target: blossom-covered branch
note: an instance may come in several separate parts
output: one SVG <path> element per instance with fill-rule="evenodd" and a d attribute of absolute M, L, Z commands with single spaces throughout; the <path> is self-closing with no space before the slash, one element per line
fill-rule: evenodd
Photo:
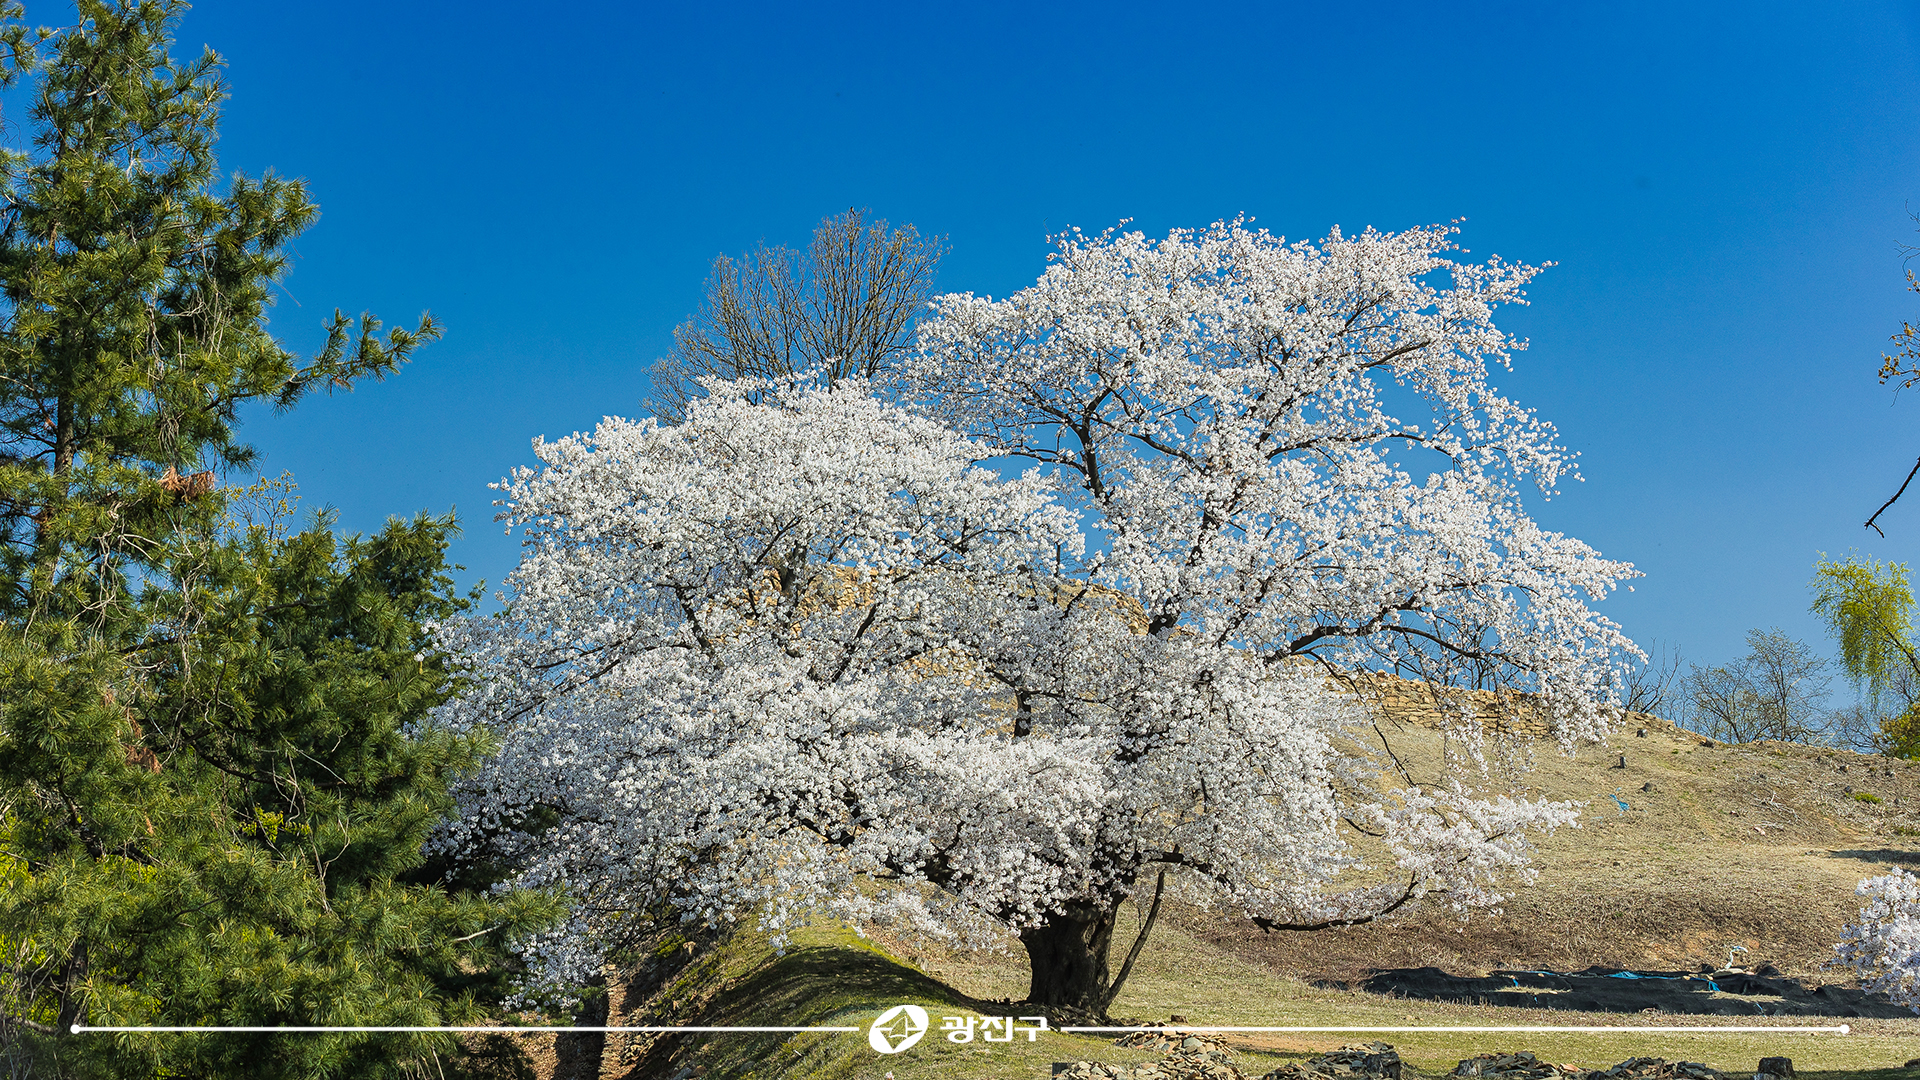
<path fill-rule="evenodd" d="M 1449 262 L 1446 229 L 1289 245 L 1235 223 L 1154 243 L 1132 234 L 1068 238 L 1040 283 L 1006 301 L 947 296 L 923 334 L 921 355 L 889 397 L 859 383 L 710 383 L 677 425 L 607 419 L 594 433 L 535 445 L 541 464 L 503 482 L 505 517 L 527 540 L 502 616 L 441 626 L 442 643 L 468 663 L 468 691 L 441 711 L 440 723 L 497 732 L 502 751 L 467 787 L 463 817 L 439 838 L 445 848 L 518 866 L 527 885 L 565 885 L 580 902 L 574 924 L 531 946 L 544 979 L 584 979 L 628 927 L 665 916 L 718 924 L 756 915 L 778 933 L 814 912 L 911 919 L 919 928 L 978 940 L 1013 930 L 1032 959 L 1034 1002 L 1097 1010 L 1113 997 L 1106 956 L 1119 904 L 1162 874 L 1191 900 L 1227 905 L 1272 928 L 1363 922 L 1436 894 L 1462 910 L 1496 904 L 1502 878 L 1527 875 L 1528 835 L 1574 821 L 1572 805 L 1474 793 L 1461 778 L 1423 789 L 1363 746 L 1373 730 L 1345 672 L 1396 665 L 1460 686 L 1459 672 L 1542 695 L 1565 742 L 1602 731 L 1612 663 L 1632 645 L 1586 605 L 1633 571 L 1531 522 L 1517 492 L 1522 477 L 1550 489 L 1569 465 L 1548 427 L 1485 386 L 1485 366 L 1517 347 L 1491 326 L 1491 306 L 1516 299 L 1532 268 Z M 1424 403 L 1421 426 L 1391 416 L 1388 401 Z M 1018 476 L 988 465 L 1011 456 L 1033 464 Z"/>

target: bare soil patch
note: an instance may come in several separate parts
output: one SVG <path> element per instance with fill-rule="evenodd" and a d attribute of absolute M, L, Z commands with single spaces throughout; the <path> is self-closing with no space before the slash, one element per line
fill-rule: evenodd
<path fill-rule="evenodd" d="M 1583 748 L 1569 759 L 1544 742 L 1521 746 L 1533 769 L 1512 779 L 1525 793 L 1586 802 L 1580 828 L 1561 832 L 1539 844 L 1536 882 L 1513 889 L 1501 910 L 1464 919 L 1433 907 L 1390 922 L 1316 932 L 1262 934 L 1229 914 L 1187 911 L 1177 914 L 1200 939 L 1287 977 L 1352 983 L 1372 969 L 1433 966 L 1458 974 L 1483 975 L 1499 967 L 1573 971 L 1592 965 L 1634 969 L 1694 969 L 1704 964 L 1770 965 L 1790 975 L 1836 980 L 1824 967 L 1845 924 L 1859 915 L 1854 888 L 1862 878 L 1920 862 L 1920 764 L 1828 749 L 1772 742 L 1717 744 L 1648 717 L 1629 726 L 1607 746 Z M 1390 733 L 1415 780 L 1437 780 L 1442 736 L 1411 727 Z M 1491 787 L 1507 781 L 1495 767 L 1486 778 Z"/>

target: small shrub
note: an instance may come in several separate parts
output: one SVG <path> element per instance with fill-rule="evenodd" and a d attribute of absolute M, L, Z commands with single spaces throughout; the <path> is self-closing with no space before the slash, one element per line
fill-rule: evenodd
<path fill-rule="evenodd" d="M 1868 792 L 1861 791 L 1853 793 L 1853 798 L 1857 801 L 1864 803 L 1878 804 L 1884 801 L 1878 796 Z"/>

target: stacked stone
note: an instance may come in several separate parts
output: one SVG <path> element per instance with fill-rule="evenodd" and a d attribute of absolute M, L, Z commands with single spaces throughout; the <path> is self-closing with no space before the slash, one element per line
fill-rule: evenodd
<path fill-rule="evenodd" d="M 1247 1080 L 1222 1044 L 1171 1029 L 1130 1033 L 1117 1041 L 1118 1045 L 1138 1049 L 1172 1049 L 1171 1053 L 1160 1062 L 1134 1066 L 1076 1062 L 1054 1075 L 1061 1080 Z M 1263 1075 L 1259 1080 L 1401 1080 L 1401 1059 L 1391 1046 L 1377 1042 L 1347 1047 L 1297 1063 L 1291 1063 Z"/>
<path fill-rule="evenodd" d="M 1489 1053 L 1460 1061 L 1450 1075 L 1458 1077 L 1484 1078 L 1482 1080 L 1557 1080 L 1561 1077 L 1578 1076 L 1583 1071 L 1573 1067 L 1557 1065 L 1539 1060 L 1535 1054 L 1523 1051 L 1511 1053 Z"/>
<path fill-rule="evenodd" d="M 1702 1063 L 1682 1061 L 1669 1062 L 1661 1058 L 1639 1057 L 1625 1061 L 1605 1070 L 1597 1070 L 1586 1074 L 1585 1080 L 1722 1080 L 1722 1074 Z"/>
<path fill-rule="evenodd" d="M 1057 1080 L 1247 1080 L 1233 1064 L 1231 1054 L 1222 1050 L 1181 1049 L 1175 1051 L 1158 1062 L 1132 1066 L 1079 1061 L 1054 1074 Z"/>
<path fill-rule="evenodd" d="M 1378 716 L 1387 721 L 1427 728 L 1454 728 L 1470 713 L 1472 723 L 1485 731 L 1542 739 L 1550 733 L 1548 724 L 1540 714 L 1539 703 L 1529 695 L 1460 688 L 1445 691 L 1442 698 L 1426 683 L 1383 673 L 1357 673 L 1340 681 L 1349 681 Z"/>
<path fill-rule="evenodd" d="M 1571 1065 L 1557 1065 L 1539 1060 L 1532 1052 L 1484 1054 L 1460 1061 L 1450 1075 L 1477 1080 L 1643 1080 L 1723 1080 L 1721 1073 L 1705 1065 L 1695 1062 L 1669 1062 L 1663 1058 L 1640 1057 L 1630 1059 L 1604 1070 L 1583 1070 Z"/>
<path fill-rule="evenodd" d="M 1222 1043 L 1166 1025 L 1156 1025 L 1154 1030 L 1132 1031 L 1115 1041 L 1115 1045 L 1133 1049 L 1144 1049 L 1162 1052 L 1180 1051 L 1225 1052 L 1228 1048 Z"/>
<path fill-rule="evenodd" d="M 1332 1052 L 1311 1058 L 1304 1062 L 1285 1065 L 1266 1074 L 1261 1080 L 1386 1080 L 1401 1080 L 1402 1061 L 1391 1045 L 1380 1042 L 1370 1042 L 1365 1044 L 1344 1046 Z"/>
<path fill-rule="evenodd" d="M 1162 1061 L 1134 1066 L 1076 1061 L 1055 1073 L 1056 1080 L 1249 1080 L 1234 1064 L 1232 1054 L 1222 1044 L 1171 1027 L 1127 1034 L 1115 1043 L 1126 1048 L 1170 1051 Z M 1727 1076 L 1701 1063 L 1640 1056 L 1599 1071 L 1541 1061 L 1533 1052 L 1485 1053 L 1459 1062 L 1449 1075 L 1466 1080 L 1730 1080 Z M 1296 1063 L 1289 1063 L 1260 1076 L 1257 1080 L 1402 1080 L 1402 1061 L 1391 1045 L 1377 1042 L 1349 1046 Z M 1755 1080 L 1793 1080 L 1792 1064 L 1785 1058 L 1764 1058 Z"/>

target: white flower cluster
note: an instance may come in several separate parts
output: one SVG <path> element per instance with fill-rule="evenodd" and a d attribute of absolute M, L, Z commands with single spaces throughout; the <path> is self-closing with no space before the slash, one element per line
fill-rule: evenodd
<path fill-rule="evenodd" d="M 1842 940 L 1836 945 L 1837 963 L 1854 969 L 1868 992 L 1883 992 L 1895 1003 L 1907 1005 L 1920 1014 L 1920 879 L 1906 871 L 1896 869 L 1883 876 L 1864 879 L 1855 891 L 1870 900 L 1861 912 L 1859 922 L 1846 926 Z"/>
<path fill-rule="evenodd" d="M 1596 738 L 1614 715 L 1602 705 L 1631 642 L 1588 607 L 1635 571 L 1530 520 L 1516 481 L 1529 479 L 1549 496 L 1572 465 L 1551 427 L 1489 386 L 1486 369 L 1523 347 L 1493 326 L 1493 307 L 1518 301 L 1537 269 L 1493 259 L 1481 266 L 1450 261 L 1450 228 L 1289 243 L 1236 221 L 1153 241 L 1139 234 L 1066 235 L 1039 283 L 1002 301 L 960 294 L 941 298 L 907 382 L 925 414 L 937 416 L 1000 452 L 1058 469 L 1075 504 L 1111 545 L 1084 571 L 1093 580 L 1139 600 L 1156 632 L 1176 630 L 1264 657 L 1313 656 L 1348 667 L 1396 667 L 1447 685 L 1496 685 L 1542 694 L 1566 743 Z"/>
<path fill-rule="evenodd" d="M 534 445 L 543 466 L 503 481 L 507 521 L 528 536 L 504 614 L 439 626 L 442 644 L 468 664 L 468 690 L 441 710 L 439 723 L 492 729 L 502 750 L 463 793 L 463 814 L 436 843 L 521 868 L 520 884 L 565 886 L 578 900 L 574 923 L 525 947 L 554 985 L 588 975 L 624 928 L 665 915 L 715 924 L 758 913 L 776 933 L 815 910 L 906 919 L 974 938 L 981 927 L 1037 928 L 1069 904 L 1108 911 L 1165 867 L 1197 898 L 1227 903 L 1271 927 L 1365 920 L 1437 891 L 1462 908 L 1494 903 L 1497 876 L 1526 869 L 1528 832 L 1573 822 L 1571 804 L 1479 797 L 1461 786 L 1389 788 L 1349 734 L 1365 715 L 1325 677 L 1343 667 L 1397 665 L 1442 683 L 1503 686 L 1541 693 L 1567 742 L 1603 731 L 1611 666 L 1632 644 L 1585 606 L 1633 571 L 1529 520 L 1513 481 L 1527 475 L 1549 490 L 1568 465 L 1549 428 L 1487 387 L 1485 365 L 1516 347 L 1489 320 L 1535 271 L 1449 262 L 1446 229 L 1288 245 L 1236 222 L 1154 243 L 1134 234 L 1068 238 L 1039 284 L 1003 302 L 949 295 L 923 330 L 923 352 L 888 399 L 859 384 L 830 389 L 713 383 L 680 425 L 607 419 L 594 433 Z M 1394 865 L 1365 867 L 1352 841 L 1364 832 Z M 1013 479 L 982 464 L 1011 455 L 1035 466 Z M 1388 415 L 1389 400 L 1426 410 L 1424 427 Z"/>

